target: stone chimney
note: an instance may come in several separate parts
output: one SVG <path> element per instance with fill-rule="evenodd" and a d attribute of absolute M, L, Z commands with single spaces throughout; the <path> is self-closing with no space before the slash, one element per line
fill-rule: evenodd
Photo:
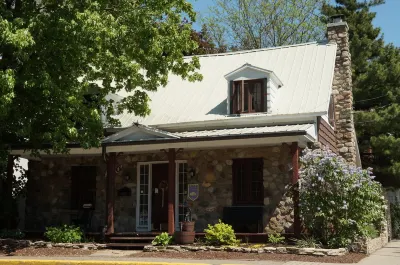
<path fill-rule="evenodd" d="M 337 143 L 337 147 L 340 155 L 346 159 L 349 163 L 356 164 L 357 155 L 356 146 L 357 145 L 354 125 L 353 120 L 353 103 L 352 80 L 351 57 L 349 47 L 349 43 L 348 24 L 343 20 L 343 16 L 339 15 L 331 17 L 327 27 L 327 34 L 329 43 L 337 43 L 337 49 L 332 90 L 334 102 L 335 116 L 335 131 Z"/>

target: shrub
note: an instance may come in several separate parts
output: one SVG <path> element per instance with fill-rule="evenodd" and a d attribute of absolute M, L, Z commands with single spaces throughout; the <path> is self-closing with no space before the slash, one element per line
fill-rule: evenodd
<path fill-rule="evenodd" d="M 236 239 L 236 237 L 233 229 L 232 226 L 221 222 L 221 219 L 217 224 L 213 225 L 208 225 L 208 228 L 204 230 L 205 234 L 205 240 L 207 244 L 212 245 L 235 245 L 239 244 L 240 241 Z"/>
<path fill-rule="evenodd" d="M 152 241 L 152 245 L 159 246 L 159 245 L 164 246 L 170 245 L 172 242 L 172 236 L 169 236 L 169 234 L 165 232 L 164 232 L 157 236 L 156 236 L 154 240 Z"/>
<path fill-rule="evenodd" d="M 81 241 L 82 239 L 83 234 L 79 227 L 71 226 L 63 225 L 65 226 L 57 227 L 46 227 L 46 230 L 45 235 L 51 242 L 56 243 L 76 243 Z"/>
<path fill-rule="evenodd" d="M 0 230 L 0 238 L 5 239 L 3 238 L 17 239 L 21 239 L 26 236 L 25 235 L 23 232 L 18 229 L 15 230 L 4 229 Z"/>
<path fill-rule="evenodd" d="M 268 242 L 274 245 L 277 245 L 283 243 L 285 241 L 285 237 L 283 236 L 279 233 L 275 233 L 268 235 Z"/>
<path fill-rule="evenodd" d="M 303 248 L 321 248 L 322 246 L 323 245 L 314 238 L 315 237 L 309 236 L 305 236 L 301 239 L 292 239 L 295 243 L 296 247 Z"/>
<path fill-rule="evenodd" d="M 400 206 L 398 202 L 396 200 L 396 203 L 394 203 L 390 204 L 390 214 L 391 218 L 392 234 L 394 238 L 399 238 L 400 236 Z"/>
<path fill-rule="evenodd" d="M 372 236 L 375 230 L 380 231 L 384 219 L 386 206 L 382 191 L 381 185 L 373 179 L 371 168 L 365 170 L 347 164 L 344 159 L 329 150 L 312 150 L 306 149 L 301 159 L 300 182 L 299 188 L 300 194 L 300 214 L 304 222 L 305 228 L 312 233 L 312 235 L 331 247 L 346 247 L 357 238 Z"/>

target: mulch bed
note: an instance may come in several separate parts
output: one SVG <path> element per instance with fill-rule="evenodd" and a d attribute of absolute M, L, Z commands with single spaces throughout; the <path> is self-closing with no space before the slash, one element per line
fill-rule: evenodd
<path fill-rule="evenodd" d="M 206 252 L 146 252 L 138 253 L 131 255 L 131 257 L 152 258 L 195 259 L 201 259 L 208 260 L 206 259 L 227 260 L 235 259 L 242 260 L 264 260 L 287 261 L 319 262 L 330 263 L 356 263 L 367 256 L 365 254 L 357 253 L 350 253 L 343 256 L 328 256 L 320 257 L 305 255 L 288 254 L 256 253 L 225 252 L 208 251 Z"/>
<path fill-rule="evenodd" d="M 77 249 L 67 248 L 40 248 L 28 247 L 26 248 L 18 249 L 8 254 L 7 252 L 3 251 L 0 252 L 0 256 L 53 256 L 86 256 L 94 253 L 96 251 L 92 250 Z"/>

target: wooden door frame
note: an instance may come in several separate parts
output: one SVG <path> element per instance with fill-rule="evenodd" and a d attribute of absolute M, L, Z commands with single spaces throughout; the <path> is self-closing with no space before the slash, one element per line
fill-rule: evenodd
<path fill-rule="evenodd" d="M 141 232 L 151 232 L 152 218 L 152 164 L 167 164 L 170 162 L 167 160 L 165 161 L 159 161 L 141 162 L 137 162 L 137 177 L 136 200 L 136 231 Z M 149 169 L 148 202 L 148 224 L 147 229 L 139 226 L 140 206 L 140 165 L 148 165 Z M 175 160 L 175 187 L 177 187 L 179 179 L 178 173 L 178 169 L 177 165 L 180 163 L 186 163 L 186 160 Z M 179 217 L 178 216 L 177 212 L 178 208 L 177 202 L 175 205 L 175 218 Z M 179 199 L 175 191 L 175 201 L 176 203 Z"/>

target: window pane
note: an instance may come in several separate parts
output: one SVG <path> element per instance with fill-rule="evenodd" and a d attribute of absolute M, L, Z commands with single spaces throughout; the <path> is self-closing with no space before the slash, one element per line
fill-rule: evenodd
<path fill-rule="evenodd" d="M 253 83 L 251 87 L 252 101 L 252 110 L 256 112 L 260 112 L 264 111 L 262 109 L 262 84 L 260 83 Z"/>
<path fill-rule="evenodd" d="M 243 101 L 243 112 L 249 112 L 249 108 L 248 104 L 249 98 L 249 85 L 248 83 L 244 83 Z"/>
<path fill-rule="evenodd" d="M 242 95 L 241 82 L 237 82 L 236 84 L 237 96 L 238 94 L 237 99 L 237 110 L 242 111 Z"/>

